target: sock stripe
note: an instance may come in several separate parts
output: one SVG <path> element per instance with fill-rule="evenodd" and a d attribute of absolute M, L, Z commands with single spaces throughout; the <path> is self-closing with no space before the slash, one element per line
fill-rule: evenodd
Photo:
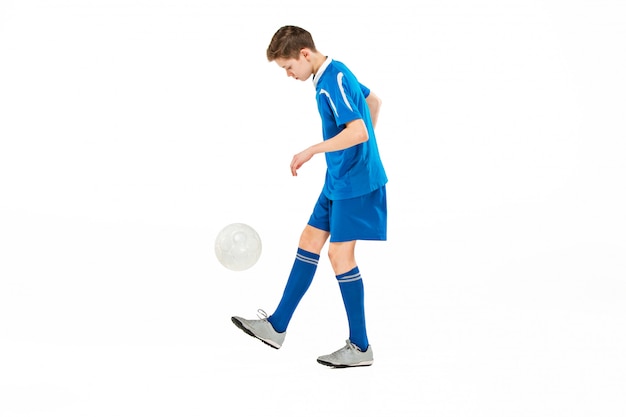
<path fill-rule="evenodd" d="M 297 253 L 296 258 L 297 260 L 314 265 L 318 265 L 318 263 L 319 259 L 314 258 L 305 256 L 300 253 Z"/>
<path fill-rule="evenodd" d="M 360 272 L 357 272 L 357 273 L 350 275 L 346 275 L 338 276 L 337 279 L 340 283 L 350 282 L 357 281 L 361 279 L 361 275 Z"/>

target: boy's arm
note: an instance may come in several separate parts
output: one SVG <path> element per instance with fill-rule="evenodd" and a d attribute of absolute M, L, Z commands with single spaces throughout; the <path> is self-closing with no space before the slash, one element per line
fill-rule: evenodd
<path fill-rule="evenodd" d="M 373 127 L 375 128 L 377 123 L 379 111 L 382 104 L 382 100 L 370 90 L 370 94 L 367 96 L 366 101 L 369 109 Z"/>
<path fill-rule="evenodd" d="M 297 154 L 293 158 L 291 164 L 291 171 L 293 176 L 297 176 L 297 171 L 301 166 L 312 158 L 316 154 L 336 151 L 346 149 L 359 144 L 365 142 L 369 139 L 369 135 L 363 119 L 356 119 L 347 123 L 345 128 L 338 134 L 334 137 L 316 144 Z"/>
<path fill-rule="evenodd" d="M 293 176 L 297 176 L 297 171 L 301 166 L 312 158 L 315 154 L 335 151 L 345 149 L 366 141 L 369 139 L 368 131 L 363 119 L 356 119 L 346 124 L 346 128 L 333 138 L 316 144 L 297 154 L 293 157 L 291 165 L 291 171 Z M 366 102 L 368 106 L 373 127 L 375 128 L 377 123 L 380 108 L 382 104 L 382 100 L 377 95 L 370 91 L 370 93 L 366 98 Z"/>

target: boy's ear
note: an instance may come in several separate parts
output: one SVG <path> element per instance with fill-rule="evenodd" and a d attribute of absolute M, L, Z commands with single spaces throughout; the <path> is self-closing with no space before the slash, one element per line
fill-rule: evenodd
<path fill-rule="evenodd" d="M 307 59 L 311 56 L 311 52 L 310 49 L 306 48 L 302 48 L 300 51 L 300 55 L 306 59 Z"/>

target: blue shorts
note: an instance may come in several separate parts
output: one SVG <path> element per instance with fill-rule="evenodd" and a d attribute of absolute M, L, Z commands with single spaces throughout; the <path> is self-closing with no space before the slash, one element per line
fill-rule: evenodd
<path fill-rule="evenodd" d="M 342 242 L 358 240 L 376 240 L 385 241 L 387 236 L 387 218 L 386 187 L 384 186 L 368 194 L 350 199 L 336 200 L 329 200 L 322 191 L 307 225 L 330 232 L 330 242 Z"/>

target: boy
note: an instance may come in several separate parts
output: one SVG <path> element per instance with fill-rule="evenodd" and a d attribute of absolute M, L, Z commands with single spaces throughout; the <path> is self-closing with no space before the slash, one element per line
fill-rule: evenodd
<path fill-rule="evenodd" d="M 295 177 L 299 168 L 316 154 L 325 153 L 327 165 L 325 183 L 308 222 L 301 235 L 295 261 L 287 281 L 283 295 L 274 313 L 268 317 L 262 309 L 258 320 L 249 320 L 236 316 L 232 318 L 233 323 L 246 333 L 277 349 L 281 347 L 285 337 L 287 327 L 298 304 L 308 289 L 314 276 L 322 248 L 330 237 L 328 255 L 341 292 L 349 323 L 349 338 L 344 347 L 328 355 L 320 356 L 317 360 L 320 364 L 337 368 L 372 365 L 373 352 L 367 337 L 364 309 L 364 286 L 355 258 L 356 240 L 386 240 L 387 219 L 386 188 L 387 179 L 378 151 L 374 130 L 382 101 L 366 87 L 362 85 L 345 65 L 318 52 L 309 31 L 293 26 L 284 26 L 275 33 L 267 50 L 267 59 L 285 70 L 289 77 L 304 81 L 313 76 L 319 112 L 322 120 L 323 140 L 295 155 L 291 162 L 291 173 Z"/>

